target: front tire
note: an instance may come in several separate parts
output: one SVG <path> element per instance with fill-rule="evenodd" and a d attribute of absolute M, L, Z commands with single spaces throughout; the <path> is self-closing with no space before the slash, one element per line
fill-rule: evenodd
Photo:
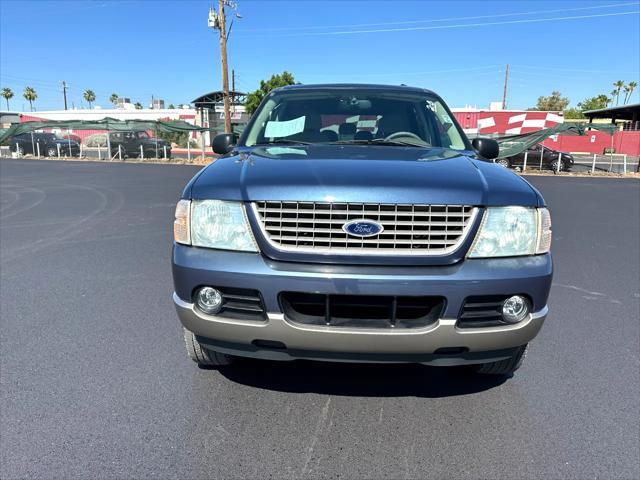
<path fill-rule="evenodd" d="M 558 169 L 558 160 L 556 159 L 551 162 L 550 166 L 552 171 L 555 172 L 559 172 L 566 171 L 567 169 L 564 161 L 563 159 L 560 163 L 559 170 Z"/>
<path fill-rule="evenodd" d="M 509 168 L 511 165 L 511 163 L 509 159 L 507 158 L 500 158 L 495 161 L 495 163 L 504 167 L 505 168 Z"/>
<path fill-rule="evenodd" d="M 49 147 L 46 152 L 47 153 L 47 157 L 56 157 L 58 156 L 58 152 L 57 148 Z"/>
<path fill-rule="evenodd" d="M 476 373 L 491 375 L 511 375 L 520 368 L 526 356 L 528 345 L 527 343 L 517 349 L 517 351 L 509 358 L 500 361 L 475 365 L 474 368 Z"/>
<path fill-rule="evenodd" d="M 183 332 L 186 350 L 189 358 L 198 364 L 199 367 L 218 367 L 230 365 L 235 362 L 235 357 L 209 349 L 198 342 L 194 334 L 190 331 L 183 327 Z"/>

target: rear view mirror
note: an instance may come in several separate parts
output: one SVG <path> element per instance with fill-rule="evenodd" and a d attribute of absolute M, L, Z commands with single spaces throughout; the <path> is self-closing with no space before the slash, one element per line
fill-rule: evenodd
<path fill-rule="evenodd" d="M 493 139 L 487 138 L 476 138 L 472 140 L 472 146 L 481 157 L 485 159 L 492 160 L 498 157 L 499 151 L 499 145 L 497 141 Z"/>
<path fill-rule="evenodd" d="M 237 142 L 237 136 L 232 133 L 224 133 L 215 136 L 212 143 L 212 148 L 213 152 L 219 154 L 223 155 L 230 152 L 233 148 Z"/>

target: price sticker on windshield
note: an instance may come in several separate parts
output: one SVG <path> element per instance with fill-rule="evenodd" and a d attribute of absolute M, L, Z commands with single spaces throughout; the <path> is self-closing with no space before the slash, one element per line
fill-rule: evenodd
<path fill-rule="evenodd" d="M 302 132 L 304 129 L 306 116 L 302 116 L 295 119 L 284 121 L 268 121 L 265 130 L 264 136 L 268 138 L 283 137 L 290 136 Z"/>

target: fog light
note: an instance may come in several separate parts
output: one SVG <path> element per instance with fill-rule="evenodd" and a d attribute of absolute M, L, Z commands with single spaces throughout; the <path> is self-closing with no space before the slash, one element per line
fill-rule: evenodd
<path fill-rule="evenodd" d="M 505 322 L 514 324 L 523 320 L 529 313 L 529 303 L 527 299 L 519 295 L 515 295 L 508 298 L 503 302 L 502 309 L 502 315 Z"/>
<path fill-rule="evenodd" d="M 215 314 L 219 312 L 223 303 L 222 295 L 217 289 L 210 287 L 202 287 L 197 291 L 196 298 L 196 304 L 199 310 L 207 314 Z"/>

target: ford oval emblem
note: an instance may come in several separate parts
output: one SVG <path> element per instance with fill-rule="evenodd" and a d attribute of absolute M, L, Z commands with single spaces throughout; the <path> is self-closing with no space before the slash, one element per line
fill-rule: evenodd
<path fill-rule="evenodd" d="M 346 223 L 342 226 L 342 230 L 349 235 L 359 237 L 371 237 L 380 234 L 385 229 L 382 225 L 376 222 L 370 220 L 364 219 L 360 219 L 358 220 L 354 220 Z"/>

